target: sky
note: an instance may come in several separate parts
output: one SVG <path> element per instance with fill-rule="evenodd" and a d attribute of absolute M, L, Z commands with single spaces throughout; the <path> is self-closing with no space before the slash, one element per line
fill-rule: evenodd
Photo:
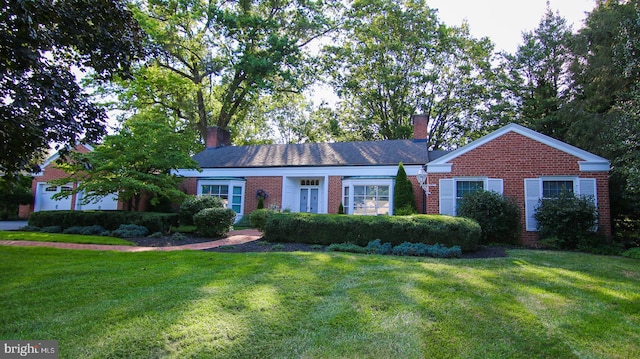
<path fill-rule="evenodd" d="M 495 51 L 505 51 L 509 53 L 515 53 L 517 47 L 522 41 L 522 32 L 535 30 L 546 11 L 547 0 L 426 0 L 430 8 L 438 9 L 438 18 L 449 26 L 459 26 L 466 19 L 469 24 L 472 35 L 477 38 L 488 36 L 496 46 Z M 595 6 L 595 0 L 549 0 L 551 9 L 554 13 L 559 12 L 560 16 L 564 17 L 575 33 L 581 27 L 586 16 L 586 12 L 590 12 Z"/>

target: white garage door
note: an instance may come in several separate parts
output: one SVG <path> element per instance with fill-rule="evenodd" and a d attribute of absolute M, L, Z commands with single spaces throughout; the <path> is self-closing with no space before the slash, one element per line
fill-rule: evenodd
<path fill-rule="evenodd" d="M 84 193 L 80 192 L 77 197 L 77 202 L 76 209 L 81 210 L 117 210 L 117 194 L 112 194 L 108 195 L 99 199 L 94 199 L 86 204 L 82 204 L 83 194 Z"/>
<path fill-rule="evenodd" d="M 35 211 L 60 210 L 70 210 L 72 207 L 72 196 L 56 200 L 52 198 L 52 196 L 63 191 L 72 191 L 72 186 L 57 186 L 44 183 L 39 183 L 37 189 Z"/>

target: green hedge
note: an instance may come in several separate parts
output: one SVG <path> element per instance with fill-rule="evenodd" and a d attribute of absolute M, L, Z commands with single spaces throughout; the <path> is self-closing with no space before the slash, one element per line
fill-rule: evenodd
<path fill-rule="evenodd" d="M 41 211 L 31 213 L 29 220 L 29 225 L 41 227 L 60 226 L 63 230 L 75 226 L 90 226 L 97 225 L 101 226 L 105 229 L 111 231 L 118 229 L 123 224 L 134 224 L 146 227 L 150 233 L 159 232 L 165 233 L 169 232 L 170 228 L 178 225 L 178 214 L 172 213 L 138 212 L 118 211 Z"/>
<path fill-rule="evenodd" d="M 297 242 L 327 245 L 334 243 L 350 242 L 365 247 L 372 239 L 379 239 L 383 242 L 390 242 L 393 246 L 408 242 L 434 244 L 438 243 L 447 247 L 460 246 L 463 251 L 472 251 L 476 250 L 481 237 L 481 229 L 477 222 L 468 218 L 434 215 L 390 216 L 377 216 L 333 215 L 301 213 L 277 213 L 270 216 L 267 221 L 264 232 L 265 240 L 272 242 Z"/>
<path fill-rule="evenodd" d="M 232 209 L 218 208 L 205 208 L 194 215 L 193 219 L 199 234 L 203 236 L 212 238 L 225 236 L 229 231 L 235 220 L 237 214 Z"/>

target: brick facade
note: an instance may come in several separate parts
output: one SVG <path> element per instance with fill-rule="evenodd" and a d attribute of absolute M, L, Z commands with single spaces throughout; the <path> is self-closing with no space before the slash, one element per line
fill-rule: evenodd
<path fill-rule="evenodd" d="M 581 172 L 579 166 L 581 159 L 572 155 L 517 133 L 509 132 L 464 154 L 457 157 L 451 161 L 452 167 L 451 173 L 429 173 L 427 181 L 437 185 L 430 188 L 431 194 L 427 201 L 427 213 L 440 213 L 438 184 L 440 179 L 462 177 L 476 177 L 503 178 L 503 194 L 516 199 L 521 211 L 521 222 L 523 226 L 521 238 L 524 245 L 535 246 L 538 239 L 537 232 L 527 232 L 524 227 L 525 219 L 525 206 L 524 179 L 548 176 L 573 176 L 583 178 L 595 178 L 597 182 L 598 210 L 600 215 L 599 222 L 599 229 L 607 236 L 611 236 L 611 223 L 609 202 L 608 173 L 604 172 Z"/>

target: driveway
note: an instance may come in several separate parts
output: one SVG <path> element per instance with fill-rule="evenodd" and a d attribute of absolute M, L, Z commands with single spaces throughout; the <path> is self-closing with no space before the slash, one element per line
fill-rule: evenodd
<path fill-rule="evenodd" d="M 21 228 L 27 225 L 27 221 L 0 221 L 0 230 L 16 230 Z"/>

